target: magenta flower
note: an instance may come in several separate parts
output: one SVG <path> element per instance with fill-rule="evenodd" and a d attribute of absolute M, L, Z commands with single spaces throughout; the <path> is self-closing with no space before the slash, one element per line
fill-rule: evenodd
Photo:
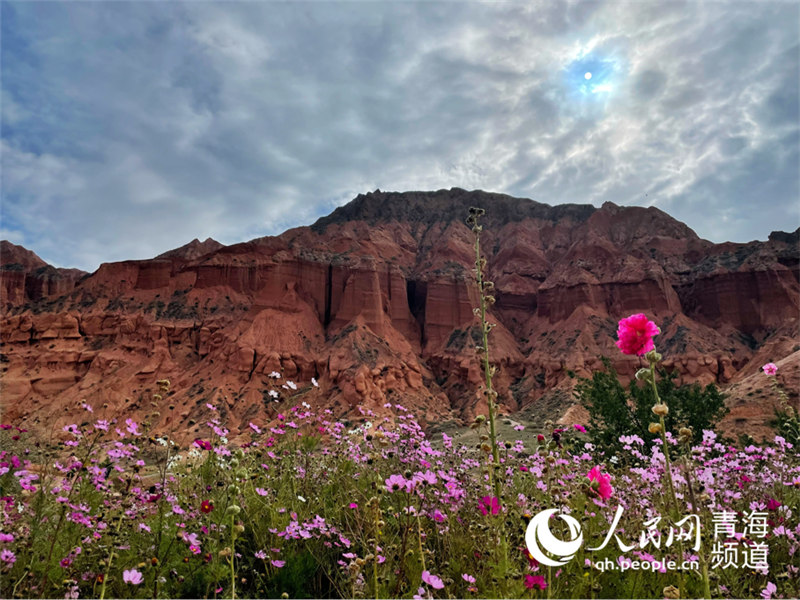
<path fill-rule="evenodd" d="M 444 585 L 443 581 L 438 577 L 432 574 L 428 571 L 423 571 L 421 576 L 423 582 L 429 585 L 435 589 L 443 589 Z"/>
<path fill-rule="evenodd" d="M 286 562 L 282 560 L 278 560 L 274 559 L 270 561 L 273 566 L 277 568 L 281 568 L 285 566 Z"/>
<path fill-rule="evenodd" d="M 123 581 L 130 584 L 135 585 L 140 585 L 144 580 L 142 573 L 135 569 L 129 570 L 123 570 Z"/>
<path fill-rule="evenodd" d="M 0 561 L 8 564 L 12 564 L 16 561 L 16 557 L 14 552 L 5 549 L 0 552 Z"/>
<path fill-rule="evenodd" d="M 500 510 L 500 503 L 498 497 L 493 497 L 485 496 L 480 499 L 479 507 L 481 512 L 485 517 L 491 512 L 492 515 L 497 515 Z"/>
<path fill-rule="evenodd" d="M 584 426 L 583 426 L 579 424 L 574 424 L 573 427 L 578 431 L 582 433 L 587 433 L 587 431 Z"/>
<path fill-rule="evenodd" d="M 770 362 L 770 363 L 765 364 L 762 368 L 765 374 L 769 376 L 773 376 L 776 375 L 778 369 L 776 365 L 775 364 Z"/>
<path fill-rule="evenodd" d="M 201 439 L 197 439 L 193 442 L 197 447 L 203 450 L 212 450 L 212 444 L 209 442 Z"/>
<path fill-rule="evenodd" d="M 531 589 L 537 588 L 535 589 L 543 590 L 547 587 L 547 583 L 545 578 L 541 575 L 526 575 L 524 582 L 526 588 Z"/>
<path fill-rule="evenodd" d="M 770 497 L 767 501 L 766 506 L 768 510 L 773 511 L 780 507 L 782 504 L 778 501 Z"/>
<path fill-rule="evenodd" d="M 476 579 L 472 576 L 468 574 L 462 574 L 462 579 L 467 582 L 470 583 L 475 583 Z"/>
<path fill-rule="evenodd" d="M 650 321 L 643 313 L 639 313 L 619 321 L 617 334 L 619 339 L 616 344 L 621 351 L 625 354 L 632 355 L 643 355 L 655 348 L 653 340 L 654 336 L 661 332 L 654 322 Z"/>
<path fill-rule="evenodd" d="M 610 483 L 611 479 L 611 476 L 607 474 L 602 474 L 599 466 L 596 466 L 591 469 L 587 475 L 587 477 L 591 482 L 597 482 L 591 486 L 604 501 L 608 499 L 613 495 L 614 490 Z"/>

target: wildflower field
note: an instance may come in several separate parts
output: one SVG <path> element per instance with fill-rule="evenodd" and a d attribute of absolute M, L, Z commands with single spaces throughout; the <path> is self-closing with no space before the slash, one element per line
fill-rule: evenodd
<path fill-rule="evenodd" d="M 207 433 L 189 444 L 176 442 L 183 437 L 151 433 L 148 424 L 85 403 L 86 422 L 66 426 L 67 442 L 49 446 L 13 424 L 2 424 L 0 462 L 0 592 L 6 598 L 92 597 L 215 598 L 253 597 L 574 598 L 789 598 L 799 596 L 800 453 L 786 437 L 738 447 L 707 428 L 699 441 L 686 425 L 667 431 L 669 406 L 658 394 L 657 324 L 638 314 L 619 321 L 619 351 L 646 357 L 649 366 L 636 374 L 639 385 L 652 388 L 652 421 L 648 441 L 633 433 L 621 436 L 613 453 L 592 443 L 589 424 L 575 423 L 532 432 L 519 425 L 514 439 L 500 439 L 495 428 L 496 409 L 488 344 L 491 284 L 483 280 L 483 262 L 476 242 L 476 272 L 482 302 L 476 313 L 483 330 L 483 364 L 490 410 L 471 425 L 481 434 L 480 443 L 468 446 L 445 434 L 429 437 L 412 414 L 399 404 L 387 404 L 381 417 L 361 408 L 362 424 L 353 430 L 318 405 L 316 383 L 291 383 L 275 372 L 270 427 L 251 425 L 248 434 L 232 441 L 221 408 L 208 403 L 201 418 Z M 764 385 L 775 385 L 775 365 L 764 365 Z M 470 224 L 480 233 L 476 211 Z M 797 422 L 788 406 L 788 423 Z M 163 394 L 171 384 L 159 381 Z"/>

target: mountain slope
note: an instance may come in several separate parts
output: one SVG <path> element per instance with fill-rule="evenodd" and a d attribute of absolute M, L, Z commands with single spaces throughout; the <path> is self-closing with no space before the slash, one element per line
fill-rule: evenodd
<path fill-rule="evenodd" d="M 485 409 L 472 329 L 476 292 L 470 275 L 474 262 L 473 237 L 464 222 L 469 206 L 482 206 L 487 212 L 481 242 L 497 292 L 491 349 L 503 411 L 535 408 L 557 389 L 569 389 L 568 371 L 587 376 L 607 355 L 622 374 L 631 377 L 640 360 L 620 355 L 613 343 L 618 318 L 644 311 L 663 328 L 657 342 L 668 367 L 678 370 L 681 380 L 727 385 L 757 370 L 754 360 L 779 360 L 799 350 L 800 276 L 796 234 L 774 233 L 767 242 L 715 244 L 698 238 L 688 227 L 655 208 L 576 205 L 554 206 L 498 194 L 453 189 L 425 192 L 364 194 L 308 227 L 212 250 L 171 252 L 150 260 L 104 264 L 66 295 L 6 309 L 1 326 L 6 356 L 2 382 L 12 415 L 33 426 L 56 407 L 66 407 L 65 420 L 78 399 L 87 398 L 125 412 L 146 412 L 157 378 L 170 378 L 174 395 L 163 400 L 157 427 L 170 427 L 170 417 L 191 434 L 198 425 L 190 424 L 208 400 L 218 401 L 240 426 L 268 421 L 276 410 L 266 394 L 275 384 L 268 376 L 274 370 L 299 383 L 319 379 L 331 410 L 358 418 L 359 405 L 379 411 L 385 402 L 399 402 L 429 422 L 465 421 Z M 764 418 L 751 415 L 725 423 L 731 432 L 765 433 Z M 780 372 L 790 390 L 798 389 L 797 367 Z"/>

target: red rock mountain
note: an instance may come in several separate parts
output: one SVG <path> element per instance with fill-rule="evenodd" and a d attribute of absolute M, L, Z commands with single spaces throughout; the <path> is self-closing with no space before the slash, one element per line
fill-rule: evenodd
<path fill-rule="evenodd" d="M 170 379 L 171 395 L 157 402 L 160 414 L 155 425 L 195 433 L 206 401 L 216 402 L 234 428 L 269 422 L 277 406 L 267 393 L 278 384 L 268 376 L 274 370 L 299 384 L 298 394 L 306 394 L 314 376 L 322 389 L 307 398 L 357 419 L 359 405 L 379 411 L 388 400 L 415 410 L 427 423 L 462 422 L 483 411 L 472 308 L 477 302 L 471 271 L 474 261 L 473 236 L 463 221 L 470 205 L 486 208 L 482 245 L 496 292 L 491 350 L 503 412 L 553 407 L 560 415 L 570 407 L 568 371 L 586 377 L 606 355 L 629 378 L 641 361 L 621 355 L 614 345 L 617 319 L 642 311 L 662 327 L 656 346 L 681 379 L 746 391 L 729 398 L 728 430 L 762 435 L 772 412 L 769 394 L 754 402 L 751 382 L 764 362 L 778 362 L 783 385 L 795 396 L 800 384 L 800 231 L 772 234 L 767 242 L 715 244 L 701 239 L 690 229 L 656 208 L 545 204 L 504 195 L 453 189 L 429 192 L 363 194 L 312 225 L 226 247 L 211 240 L 194 242 L 153 259 L 102 264 L 96 272 L 60 289 L 3 283 L 2 381 L 4 421 L 22 419 L 31 428 L 53 425 L 48 418 L 57 410 L 65 424 L 80 418 L 80 400 L 138 417 L 150 412 L 156 379 Z M 19 272 L 27 274 L 48 266 L 18 258 Z"/>
<path fill-rule="evenodd" d="M 77 282 L 88 274 L 78 269 L 66 269 L 52 267 L 35 254 L 21 246 L 2 240 L 0 244 L 0 302 L 4 309 L 53 296 L 63 295 L 73 290 Z"/>

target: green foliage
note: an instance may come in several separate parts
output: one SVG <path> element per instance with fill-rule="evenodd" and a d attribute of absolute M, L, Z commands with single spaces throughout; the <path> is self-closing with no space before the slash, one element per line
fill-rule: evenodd
<path fill-rule="evenodd" d="M 617 452 L 621 447 L 619 436 L 636 434 L 648 444 L 659 436 L 648 431 L 649 423 L 657 420 L 651 411 L 654 401 L 652 388 L 642 382 L 632 381 L 627 391 L 621 384 L 617 373 L 608 360 L 603 358 L 604 370 L 595 371 L 591 379 L 580 379 L 575 389 L 575 395 L 590 414 L 590 434 L 594 443 L 601 449 Z M 678 387 L 674 381 L 677 374 L 658 369 L 657 386 L 661 400 L 669 407 L 669 413 L 665 419 L 667 430 L 677 436 L 677 428 L 690 427 L 693 432 L 692 443 L 700 443 L 703 429 L 711 429 L 728 411 L 724 404 L 724 396 L 713 383 L 703 387 L 696 383 Z"/>

